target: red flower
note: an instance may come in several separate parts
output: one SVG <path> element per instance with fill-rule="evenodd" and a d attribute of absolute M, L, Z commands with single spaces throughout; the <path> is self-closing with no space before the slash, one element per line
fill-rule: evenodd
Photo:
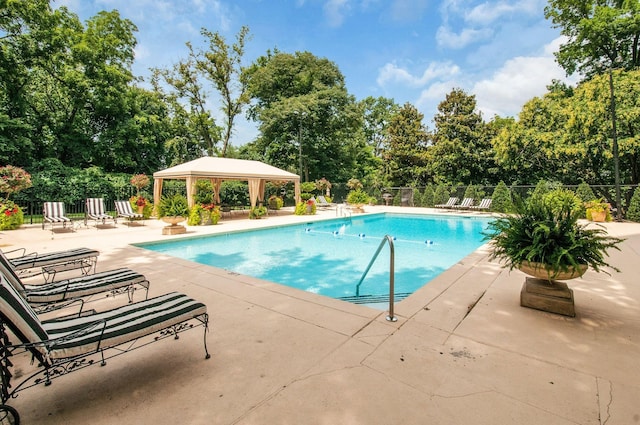
<path fill-rule="evenodd" d="M 314 202 L 314 200 L 313 199 L 309 199 L 307 202 L 307 205 L 312 206 L 313 206 Z"/>

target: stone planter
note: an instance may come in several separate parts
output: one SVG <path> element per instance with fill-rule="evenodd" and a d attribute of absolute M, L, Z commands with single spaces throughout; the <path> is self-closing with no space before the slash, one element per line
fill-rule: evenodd
<path fill-rule="evenodd" d="M 568 280 L 580 277 L 585 273 L 588 268 L 586 264 L 582 265 L 578 268 L 570 269 L 566 272 L 562 271 L 555 272 L 547 269 L 546 265 L 540 263 L 524 261 L 518 268 L 521 271 L 533 277 L 540 279 L 544 279 L 548 281 L 557 281 Z"/>
<path fill-rule="evenodd" d="M 557 272 L 549 271 L 544 264 L 532 262 L 523 262 L 518 268 L 525 273 L 534 277 L 527 277 L 521 291 L 520 302 L 521 306 L 571 317 L 575 317 L 575 308 L 573 292 L 562 280 L 567 280 L 580 277 L 585 273 L 588 267 L 587 265 L 581 265 L 577 268 L 571 269 L 566 272 Z"/>
<path fill-rule="evenodd" d="M 181 216 L 167 216 L 160 218 L 166 223 L 170 224 L 167 226 L 163 227 L 162 232 L 163 235 L 170 235 L 181 234 L 186 233 L 186 229 L 184 226 L 176 224 L 185 220 L 185 218 Z"/>
<path fill-rule="evenodd" d="M 596 211 L 598 212 L 592 211 L 591 214 L 591 220 L 594 222 L 604 222 L 606 219 L 606 211 Z"/>

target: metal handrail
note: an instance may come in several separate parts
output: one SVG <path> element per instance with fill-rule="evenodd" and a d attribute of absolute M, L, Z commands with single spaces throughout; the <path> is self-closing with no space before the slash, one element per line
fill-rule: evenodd
<path fill-rule="evenodd" d="M 394 315 L 394 267 L 395 259 L 393 238 L 389 235 L 385 235 L 369 263 L 361 278 L 356 286 L 356 296 L 359 296 L 359 288 L 382 249 L 386 241 L 388 243 L 390 251 L 389 282 L 389 315 L 385 318 L 389 321 L 397 322 L 397 318 Z"/>

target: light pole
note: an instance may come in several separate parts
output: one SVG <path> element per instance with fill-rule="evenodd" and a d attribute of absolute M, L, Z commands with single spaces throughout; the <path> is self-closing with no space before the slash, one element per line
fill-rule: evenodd
<path fill-rule="evenodd" d="M 299 116 L 298 125 L 298 137 L 299 157 L 299 169 L 300 177 L 302 178 L 303 171 L 302 152 L 302 147 L 301 126 L 301 119 Z"/>
<path fill-rule="evenodd" d="M 302 121 L 306 115 L 306 113 L 304 112 L 296 111 L 296 115 L 298 119 L 298 133 L 299 167 L 299 174 L 302 180 L 303 172 L 302 148 Z"/>

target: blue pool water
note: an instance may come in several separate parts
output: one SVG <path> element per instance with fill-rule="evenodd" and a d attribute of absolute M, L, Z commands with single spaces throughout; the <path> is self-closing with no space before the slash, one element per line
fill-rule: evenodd
<path fill-rule="evenodd" d="M 140 244 L 144 248 L 200 263 L 259 278 L 335 298 L 355 296 L 357 284 L 384 236 L 389 235 L 394 238 L 395 256 L 395 293 L 411 293 L 484 244 L 482 233 L 490 220 L 486 218 L 425 215 L 376 214 L 289 226 L 164 242 Z M 360 288 L 360 295 L 388 295 L 389 275 L 389 248 L 384 247 Z"/>

